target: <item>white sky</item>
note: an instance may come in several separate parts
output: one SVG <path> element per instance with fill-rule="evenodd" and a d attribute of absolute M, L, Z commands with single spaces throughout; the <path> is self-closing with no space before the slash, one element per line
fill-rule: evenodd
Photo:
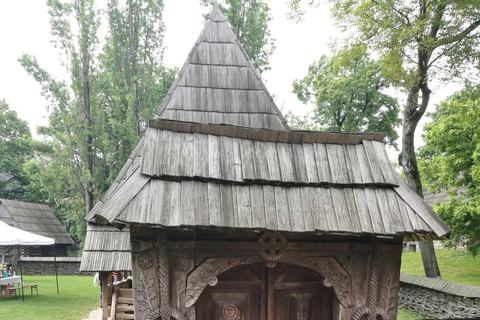
<path fill-rule="evenodd" d="M 66 77 L 65 73 L 60 65 L 58 52 L 50 42 L 49 18 L 45 1 L 37 0 L 19 0 L 11 1 L 5 0 L 0 2 L 0 93 L 0 99 L 4 98 L 11 108 L 17 112 L 19 117 L 29 123 L 32 134 L 36 135 L 36 126 L 48 124 L 45 98 L 41 96 L 40 86 L 26 73 L 17 60 L 24 53 L 35 55 L 41 67 L 47 70 L 59 78 Z M 272 9 L 273 20 L 270 25 L 272 35 L 276 40 L 276 49 L 270 59 L 272 69 L 264 74 L 267 89 L 276 99 L 277 106 L 285 113 L 290 110 L 297 114 L 307 113 L 313 106 L 305 106 L 291 93 L 293 80 L 305 76 L 311 63 L 323 54 L 331 54 L 327 46 L 339 33 L 334 28 L 327 4 L 308 11 L 302 24 L 287 20 L 288 7 L 285 0 L 270 0 L 269 4 Z M 203 27 L 202 13 L 208 12 L 208 9 L 200 5 L 198 0 L 165 0 L 164 21 L 167 29 L 165 34 L 164 43 L 166 47 L 164 62 L 167 67 L 182 66 L 201 31 Z M 435 88 L 430 108 L 457 89 Z M 396 161 L 396 152 L 389 150 L 389 158 Z M 421 135 L 421 129 L 417 128 L 417 137 Z M 420 142 L 419 137 L 416 142 L 417 147 Z"/>

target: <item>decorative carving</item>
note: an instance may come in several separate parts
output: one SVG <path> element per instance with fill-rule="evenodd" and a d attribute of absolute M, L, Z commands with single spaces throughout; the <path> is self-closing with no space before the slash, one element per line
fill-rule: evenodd
<path fill-rule="evenodd" d="M 160 310 L 161 309 L 157 308 L 148 315 L 145 319 L 148 320 L 163 320 L 162 316 L 160 314 Z M 183 313 L 182 313 L 177 309 L 173 308 L 171 317 L 175 319 L 176 320 L 185 320 L 187 319 Z"/>
<path fill-rule="evenodd" d="M 388 315 L 394 314 L 396 313 L 398 296 L 399 284 L 398 278 L 399 276 L 397 270 L 401 269 L 398 265 L 396 257 L 393 255 L 386 255 L 383 259 L 383 266 L 385 278 L 382 284 L 382 292 L 380 296 L 382 301 L 383 307 L 385 311 Z"/>
<path fill-rule="evenodd" d="M 266 232 L 259 238 L 258 242 L 261 246 L 259 253 L 261 257 L 268 261 L 276 261 L 280 260 L 283 256 L 283 251 L 287 246 L 287 241 L 285 237 L 282 233 L 278 232 Z"/>
<path fill-rule="evenodd" d="M 334 257 L 305 257 L 304 260 L 306 266 L 320 274 L 325 278 L 324 285 L 328 287 L 332 287 L 340 303 L 345 307 L 351 307 L 352 301 L 352 278 L 338 262 Z"/>
<path fill-rule="evenodd" d="M 153 259 L 154 251 L 150 250 L 149 251 L 140 253 L 134 253 L 135 260 L 134 273 L 138 276 L 133 280 L 135 295 L 135 312 L 138 314 L 150 314 L 158 307 L 158 296 L 157 294 L 158 286 L 155 273 L 155 269 L 151 268 Z"/>
<path fill-rule="evenodd" d="M 160 300 L 160 312 L 162 319 L 169 319 L 172 314 L 170 303 L 169 273 L 168 261 L 168 257 L 166 247 L 166 243 L 167 243 L 165 239 L 157 239 L 157 260 L 159 276 Z"/>
<path fill-rule="evenodd" d="M 229 304 L 231 305 L 225 305 L 222 309 L 222 316 L 223 316 L 225 320 L 233 320 L 240 319 L 240 312 L 237 306 L 233 305 Z"/>
<path fill-rule="evenodd" d="M 300 320 L 308 320 L 309 318 L 309 308 L 311 300 L 313 296 L 313 294 L 305 293 L 290 293 L 290 295 L 294 297 L 297 303 L 297 319 Z"/>
<path fill-rule="evenodd" d="M 152 265 L 152 260 L 153 260 L 151 256 L 147 254 L 143 254 L 138 257 L 138 264 L 141 269 L 149 269 Z"/>
<path fill-rule="evenodd" d="M 185 307 L 191 307 L 197 300 L 204 288 L 219 274 L 241 263 L 241 259 L 238 257 L 234 257 L 232 258 L 210 258 L 206 260 L 195 269 L 187 278 L 186 295 Z"/>
<path fill-rule="evenodd" d="M 380 249 L 380 245 L 376 243 L 373 253 L 370 270 L 369 283 L 367 293 L 367 300 L 366 304 L 358 308 L 352 315 L 351 320 L 359 320 L 364 318 L 368 320 L 377 320 L 379 316 L 381 320 L 388 320 L 383 309 L 377 307 L 376 303 L 378 294 L 379 270 Z"/>
<path fill-rule="evenodd" d="M 185 256 L 187 257 L 181 257 L 177 259 L 177 265 L 176 265 L 178 270 L 182 272 L 185 272 L 188 268 L 190 261 L 191 260 L 189 255 Z"/>
<path fill-rule="evenodd" d="M 218 283 L 218 279 L 219 278 L 215 277 L 211 279 L 208 283 L 210 286 L 214 286 Z"/>

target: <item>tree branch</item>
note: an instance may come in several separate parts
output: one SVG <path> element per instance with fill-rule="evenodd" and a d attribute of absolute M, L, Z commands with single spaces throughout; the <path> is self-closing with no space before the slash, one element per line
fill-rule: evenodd
<path fill-rule="evenodd" d="M 443 45 L 448 44 L 459 41 L 466 37 L 467 35 L 478 27 L 480 26 L 480 19 L 471 24 L 463 31 L 453 36 L 441 39 L 439 39 L 433 43 L 433 44 L 432 48 L 436 48 Z"/>

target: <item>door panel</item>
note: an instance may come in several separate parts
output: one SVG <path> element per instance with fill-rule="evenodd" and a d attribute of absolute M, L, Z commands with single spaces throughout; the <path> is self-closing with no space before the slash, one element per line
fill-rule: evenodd
<path fill-rule="evenodd" d="M 326 288 L 322 283 L 323 278 L 319 275 L 306 268 L 279 264 L 273 268 L 266 268 L 259 264 L 234 268 L 218 276 L 218 282 L 216 286 L 206 288 L 199 298 L 196 305 L 197 320 L 326 320 L 331 319 L 332 292 L 330 288 Z"/>

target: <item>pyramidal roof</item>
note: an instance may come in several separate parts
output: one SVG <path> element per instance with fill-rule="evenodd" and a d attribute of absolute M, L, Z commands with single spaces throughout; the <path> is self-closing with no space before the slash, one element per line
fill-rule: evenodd
<path fill-rule="evenodd" d="M 214 6 L 212 13 L 180 72 L 155 115 L 155 119 L 171 120 L 209 124 L 224 124 L 259 129 L 267 129 L 283 131 L 290 130 L 285 120 L 262 81 L 260 76 L 233 32 L 227 20 L 218 7 Z"/>
<path fill-rule="evenodd" d="M 160 226 L 170 228 L 232 228 L 294 232 L 312 232 L 324 234 L 341 234 L 402 236 L 407 240 L 446 239 L 451 231 L 430 207 L 399 178 L 392 167 L 383 144 L 383 136 L 372 134 L 346 134 L 319 132 L 291 132 L 219 9 L 215 7 L 201 35 L 171 89 L 157 112 L 156 119 L 149 122 L 149 127 L 112 185 L 90 212 L 86 219 L 90 222 L 107 222 L 112 224 Z M 89 243 L 97 238 L 87 237 L 85 248 L 91 248 L 93 258 L 97 248 Z"/>

